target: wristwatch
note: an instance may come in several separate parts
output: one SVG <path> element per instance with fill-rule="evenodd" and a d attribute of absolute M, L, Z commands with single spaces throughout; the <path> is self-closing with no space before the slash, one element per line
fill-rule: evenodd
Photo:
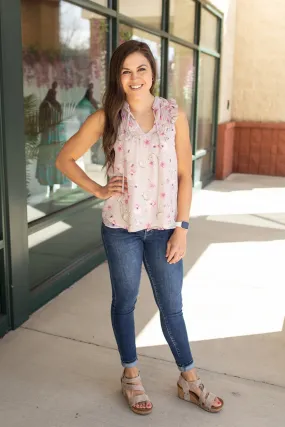
<path fill-rule="evenodd" d="M 189 229 L 189 222 L 183 221 L 181 222 L 175 222 L 175 226 L 178 227 L 183 228 L 187 230 Z"/>

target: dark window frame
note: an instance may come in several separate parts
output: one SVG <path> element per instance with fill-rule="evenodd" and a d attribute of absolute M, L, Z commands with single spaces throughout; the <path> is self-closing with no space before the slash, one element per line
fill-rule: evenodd
<path fill-rule="evenodd" d="M 33 296 L 29 288 L 28 265 L 29 260 L 28 235 L 45 228 L 59 220 L 63 220 L 72 213 L 98 202 L 92 197 L 49 216 L 41 218 L 28 224 L 26 211 L 27 205 L 25 178 L 25 163 L 24 134 L 23 83 L 21 29 L 21 0 L 16 0 L 8 3 L 4 0 L 0 0 L 0 58 L 1 74 L 0 81 L 1 103 L 1 133 L 4 171 L 1 176 L 2 192 L 2 209 L 4 221 L 5 233 L 1 246 L 5 251 L 6 303 L 10 306 L 6 311 L 5 321 L 0 316 L 0 336 L 2 324 L 9 324 L 11 328 L 15 328 L 24 322 L 32 311 L 38 308 L 103 260 L 104 254 L 96 247 L 92 253 L 82 254 L 82 259 L 69 267 L 67 275 L 67 269 L 53 277 L 37 288 Z M 65 0 L 72 4 L 102 15 L 108 18 L 109 28 L 108 39 L 109 57 L 118 44 L 120 23 L 129 25 L 157 36 L 161 38 L 161 95 L 167 97 L 168 80 L 167 75 L 168 55 L 168 48 L 170 41 L 179 44 L 193 50 L 196 71 L 191 116 L 191 138 L 193 150 L 193 171 L 195 171 L 195 160 L 202 157 L 205 153 L 197 151 L 198 93 L 199 58 L 201 53 L 215 57 L 217 62 L 217 69 L 215 77 L 215 87 L 213 115 L 212 156 L 212 166 L 215 161 L 218 113 L 222 25 L 223 21 L 223 14 L 203 0 L 196 0 L 195 25 L 194 43 L 186 41 L 169 33 L 169 20 L 170 0 L 162 0 L 161 29 L 155 29 L 124 15 L 119 12 L 119 0 L 108 0 L 108 7 L 101 6 L 90 0 Z M 217 52 L 200 45 L 201 19 L 201 11 L 204 8 L 219 19 Z M 197 182 L 193 173 L 194 187 L 200 187 L 207 183 Z M 8 99 L 15 99 L 13 106 L 9 105 Z"/>

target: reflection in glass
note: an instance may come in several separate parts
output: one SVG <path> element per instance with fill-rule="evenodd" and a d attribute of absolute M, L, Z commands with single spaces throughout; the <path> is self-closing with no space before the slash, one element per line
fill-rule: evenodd
<path fill-rule="evenodd" d="M 0 316 L 4 311 L 4 301 L 5 291 L 4 293 L 5 285 L 5 271 L 4 252 L 3 229 L 2 224 L 2 208 L 1 203 L 2 205 L 1 188 L 1 179 L 0 181 Z"/>
<path fill-rule="evenodd" d="M 194 174 L 195 178 L 195 183 L 197 183 L 200 181 L 205 183 L 205 181 L 211 177 L 213 173 L 212 164 L 212 160 L 213 152 L 209 152 L 204 156 L 200 158 L 195 160 L 195 170 Z"/>
<path fill-rule="evenodd" d="M 90 0 L 93 2 L 102 6 L 108 7 L 108 0 Z"/>
<path fill-rule="evenodd" d="M 61 105 L 56 98 L 56 89 L 58 85 L 57 82 L 53 82 L 51 89 L 49 89 L 44 99 L 40 104 L 38 117 L 39 123 L 40 143 L 38 146 L 38 155 L 36 172 L 35 177 L 41 186 L 49 186 L 49 192 L 51 195 L 55 184 L 67 184 L 69 181 L 54 165 L 55 160 L 60 150 L 66 141 L 65 128 L 65 124 L 63 120 L 62 109 Z"/>
<path fill-rule="evenodd" d="M 198 132 L 197 149 L 206 149 L 210 148 L 212 143 L 213 127 L 213 118 L 214 98 L 215 76 L 216 59 L 212 57 L 205 54 L 200 54 L 199 90 L 198 121 Z"/>
<path fill-rule="evenodd" d="M 170 43 L 169 48 L 169 56 L 168 71 L 169 75 L 168 80 L 168 98 L 176 98 L 178 105 L 186 112 L 189 122 L 191 118 L 191 110 L 193 95 L 195 74 L 194 59 L 193 61 L 194 55 L 192 50 L 183 46 L 174 43 Z"/>
<path fill-rule="evenodd" d="M 26 168 L 27 172 L 28 214 L 29 221 L 54 212 L 89 197 L 89 193 L 84 192 L 57 170 L 55 163 L 56 157 L 67 140 L 77 132 L 88 116 L 100 108 L 102 96 L 105 90 L 108 21 L 103 17 L 63 1 L 52 2 L 44 0 L 34 1 L 22 0 L 22 25 L 25 127 Z M 77 163 L 90 177 L 100 183 L 106 183 L 105 173 L 102 169 L 104 158 L 101 141 L 98 141 Z"/>
<path fill-rule="evenodd" d="M 29 276 L 31 290 L 72 263 L 76 261 L 85 254 L 92 253 L 94 249 L 102 244 L 101 237 L 102 207 L 102 202 L 98 200 L 98 203 L 87 207 L 82 205 L 82 210 L 71 213 L 63 220 L 59 220 L 30 235 L 28 240 L 29 244 Z"/>
<path fill-rule="evenodd" d="M 4 301 L 5 293 L 5 268 L 4 249 L 0 247 L 0 315 L 3 314 L 5 314 L 5 299 Z"/>
<path fill-rule="evenodd" d="M 161 39 L 158 37 L 148 33 L 132 27 L 122 24 L 121 24 L 119 29 L 120 43 L 121 44 L 129 40 L 136 40 L 141 41 L 147 43 L 151 50 L 153 54 L 156 61 L 157 73 L 157 80 L 155 90 L 155 95 L 159 96 L 160 88 L 161 64 Z"/>
<path fill-rule="evenodd" d="M 120 0 L 119 4 L 120 12 L 121 13 L 142 23 L 149 26 L 157 28 L 161 28 L 161 24 L 162 0 L 145 0 L 140 2 L 132 0 Z"/>
<path fill-rule="evenodd" d="M 195 2 L 192 0 L 170 0 L 170 18 L 169 29 L 170 33 L 174 35 L 190 42 L 194 42 L 195 20 Z"/>
<path fill-rule="evenodd" d="M 217 50 L 218 48 L 218 18 L 214 16 L 214 15 L 203 8 L 202 7 L 201 28 L 201 42 L 200 40 L 201 45 L 205 47 L 213 50 Z"/>

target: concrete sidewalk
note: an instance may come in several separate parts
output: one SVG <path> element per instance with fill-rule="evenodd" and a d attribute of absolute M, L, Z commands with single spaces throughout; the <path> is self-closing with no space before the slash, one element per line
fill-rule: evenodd
<path fill-rule="evenodd" d="M 153 414 L 147 417 L 139 417 L 129 411 L 121 395 L 119 381 L 121 369 L 109 319 L 110 289 L 107 265 L 103 264 L 37 312 L 19 329 L 6 335 L 0 342 L 0 425 L 4 427 L 124 427 L 132 425 L 158 427 L 178 426 L 245 427 L 283 427 L 285 422 L 285 329 L 284 325 L 285 303 L 284 269 L 285 251 L 285 179 L 244 175 L 232 175 L 227 181 L 216 181 L 203 190 L 194 194 L 188 252 L 185 261 L 184 294 L 184 312 L 193 352 L 200 375 L 209 389 L 225 399 L 225 408 L 221 414 L 210 414 L 176 398 L 177 370 L 160 328 L 159 317 L 145 272 L 142 279 L 141 289 L 136 311 L 136 331 L 141 373 L 148 393 L 154 404 Z"/>

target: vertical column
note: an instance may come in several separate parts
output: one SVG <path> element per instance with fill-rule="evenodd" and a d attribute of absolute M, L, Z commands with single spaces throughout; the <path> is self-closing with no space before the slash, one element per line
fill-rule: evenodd
<path fill-rule="evenodd" d="M 28 253 L 26 185 L 25 156 L 24 121 L 23 92 L 21 25 L 21 1 L 17 0 L 8 3 L 4 0 L 0 0 L 1 13 L 0 17 L 1 39 L 0 73 L 1 79 L 1 94 L 2 130 L 4 153 L 3 161 L 5 168 L 4 186 L 5 190 L 5 200 L 6 206 L 3 207 L 7 215 L 7 221 L 5 226 L 7 249 L 9 260 L 9 279 L 12 328 L 17 327 L 28 318 L 30 297 L 28 281 Z"/>
<path fill-rule="evenodd" d="M 112 8 L 117 12 L 117 16 L 115 18 L 111 18 L 110 21 L 110 27 L 111 43 L 110 56 L 109 60 L 110 59 L 112 54 L 116 48 L 119 44 L 119 0 L 112 0 Z"/>
<path fill-rule="evenodd" d="M 169 38 L 162 38 L 161 43 L 161 79 L 160 96 L 167 98 L 168 94 L 168 56 L 169 42 Z M 169 22 L 170 4 L 170 0 L 162 0 L 162 21 L 161 26 L 163 31 L 168 32 L 169 30 Z"/>
<path fill-rule="evenodd" d="M 199 76 L 200 54 L 200 50 L 195 50 L 194 64 L 195 68 L 195 86 L 192 106 L 193 110 L 192 118 L 194 118 L 194 122 L 192 125 L 192 130 L 191 134 L 193 155 L 195 156 L 196 152 L 198 132 L 198 108 L 199 102 L 198 98 L 199 82 Z M 200 2 L 196 2 L 195 21 L 195 34 L 194 41 L 195 39 L 195 44 L 199 46 L 200 42 L 201 26 L 201 7 L 202 7 Z M 194 187 L 195 185 L 195 159 L 193 162 L 193 171 L 192 176 Z"/>
<path fill-rule="evenodd" d="M 220 79 L 221 57 L 216 60 L 215 86 L 214 91 L 214 102 L 213 121 L 214 127 L 212 143 L 213 150 L 212 161 L 212 167 L 214 174 L 216 167 L 216 159 L 217 153 L 216 153 L 218 134 L 218 124 L 219 112 L 220 90 Z M 222 38 L 223 18 L 218 20 L 217 37 L 217 48 L 221 56 L 222 44 Z"/>

